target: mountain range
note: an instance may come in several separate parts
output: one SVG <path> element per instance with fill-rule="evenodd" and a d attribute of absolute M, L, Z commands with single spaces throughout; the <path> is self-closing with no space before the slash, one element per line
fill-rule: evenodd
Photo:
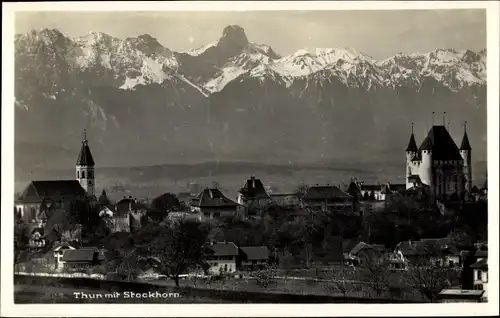
<path fill-rule="evenodd" d="M 458 145 L 463 133 L 462 122 L 467 121 L 467 130 L 473 150 L 473 161 L 486 161 L 486 50 L 475 52 L 468 50 L 439 49 L 426 53 L 401 53 L 383 60 L 376 60 L 353 49 L 320 48 L 299 50 L 287 56 L 281 56 L 268 45 L 250 42 L 241 26 L 226 26 L 217 42 L 184 52 L 172 51 L 147 34 L 132 38 L 121 39 L 99 32 L 91 32 L 81 37 L 71 38 L 57 30 L 43 29 L 15 35 L 15 138 L 16 171 L 45 167 L 73 166 L 79 149 L 83 128 L 87 129 L 89 141 L 98 166 L 133 166 L 214 161 L 251 161 L 271 164 L 348 162 L 392 162 L 404 165 L 404 154 L 413 121 L 418 144 L 423 138 L 432 123 L 448 125 Z"/>

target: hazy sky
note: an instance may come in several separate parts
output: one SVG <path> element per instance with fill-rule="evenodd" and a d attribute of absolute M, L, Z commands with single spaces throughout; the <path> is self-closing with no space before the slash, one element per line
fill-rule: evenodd
<path fill-rule="evenodd" d="M 23 33 L 35 28 L 56 28 L 70 36 L 79 36 L 91 31 L 100 31 L 121 38 L 132 37 L 147 33 L 155 37 L 165 46 L 175 51 L 181 51 L 215 42 L 220 36 L 224 27 L 231 24 L 243 26 L 250 41 L 269 45 L 282 56 L 303 48 L 328 47 L 338 48 L 349 47 L 378 59 L 387 57 L 400 52 L 425 52 L 440 48 L 472 49 L 476 51 L 486 48 L 486 10 L 441 10 L 343 11 L 305 11 L 201 12 L 159 12 L 152 13 L 110 12 L 40 12 L 36 13 L 22 12 L 16 14 L 16 33 Z"/>

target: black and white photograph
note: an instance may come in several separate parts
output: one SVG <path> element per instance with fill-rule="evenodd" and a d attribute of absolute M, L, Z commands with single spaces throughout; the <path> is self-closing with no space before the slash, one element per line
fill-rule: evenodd
<path fill-rule="evenodd" d="M 183 305 L 266 304 L 392 305 L 441 304 L 443 312 L 461 303 L 471 307 L 469 314 L 498 312 L 498 95 L 498 67 L 498 26 L 489 26 L 498 15 L 498 3 L 478 1 L 462 7 L 417 2 L 394 9 L 387 2 L 325 3 L 324 9 L 313 9 L 318 2 L 275 3 L 274 9 L 253 3 L 210 2 L 175 1 L 170 6 L 164 2 L 138 4 L 126 10 L 127 3 L 74 2 L 68 5 L 10 7 L 10 33 L 4 30 L 3 40 L 12 50 L 3 50 L 2 61 L 10 73 L 2 72 L 2 142 L 2 171 L 2 204 L 2 284 L 2 297 L 12 302 L 8 315 L 19 313 L 16 306 L 72 304 L 85 308 L 92 305 L 149 304 Z M 235 309 L 231 315 L 259 314 Z M 262 315 L 280 314 L 269 307 Z M 113 315 L 115 305 L 100 313 Z"/>

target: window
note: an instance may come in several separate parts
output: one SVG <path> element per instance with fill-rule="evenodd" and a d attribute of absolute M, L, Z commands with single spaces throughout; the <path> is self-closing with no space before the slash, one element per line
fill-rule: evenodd
<path fill-rule="evenodd" d="M 88 183 L 90 186 L 92 184 L 92 180 L 89 180 Z"/>
<path fill-rule="evenodd" d="M 454 266 L 454 261 L 453 260 L 449 260 L 449 266 L 452 267 Z"/>
<path fill-rule="evenodd" d="M 480 270 L 477 271 L 476 280 L 482 280 L 482 271 Z"/>
<path fill-rule="evenodd" d="M 477 290 L 483 290 L 483 285 L 482 284 L 478 284 L 474 286 L 474 289 Z"/>
<path fill-rule="evenodd" d="M 91 178 L 93 178 L 93 172 L 91 171 L 88 172 L 88 177 Z"/>
<path fill-rule="evenodd" d="M 81 178 L 80 177 L 80 174 L 78 170 L 77 172 L 77 179 Z"/>
<path fill-rule="evenodd" d="M 82 175 L 83 180 L 85 177 L 85 171 L 82 171 L 81 173 Z"/>

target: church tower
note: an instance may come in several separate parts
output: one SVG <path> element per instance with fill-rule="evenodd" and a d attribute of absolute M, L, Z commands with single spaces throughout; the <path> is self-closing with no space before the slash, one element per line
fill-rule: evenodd
<path fill-rule="evenodd" d="M 460 154 L 463 159 L 463 166 L 464 184 L 464 191 L 470 193 L 472 189 L 472 178 L 471 155 L 471 148 L 467 134 L 466 130 L 466 126 L 467 122 L 464 122 L 464 134 L 460 148 Z"/>
<path fill-rule="evenodd" d="M 76 177 L 81 185 L 86 191 L 88 196 L 91 197 L 95 195 L 95 190 L 94 167 L 95 163 L 92 156 L 87 139 L 86 132 L 84 129 L 84 134 L 81 149 L 77 159 L 76 168 Z"/>
<path fill-rule="evenodd" d="M 412 129 L 410 139 L 408 145 L 406 149 L 406 172 L 407 170 L 406 177 L 406 187 L 407 189 L 411 187 L 412 186 L 409 180 L 409 177 L 414 173 L 412 169 L 412 160 L 417 156 L 418 150 L 414 135 L 413 128 L 413 122 L 412 124 Z"/>

